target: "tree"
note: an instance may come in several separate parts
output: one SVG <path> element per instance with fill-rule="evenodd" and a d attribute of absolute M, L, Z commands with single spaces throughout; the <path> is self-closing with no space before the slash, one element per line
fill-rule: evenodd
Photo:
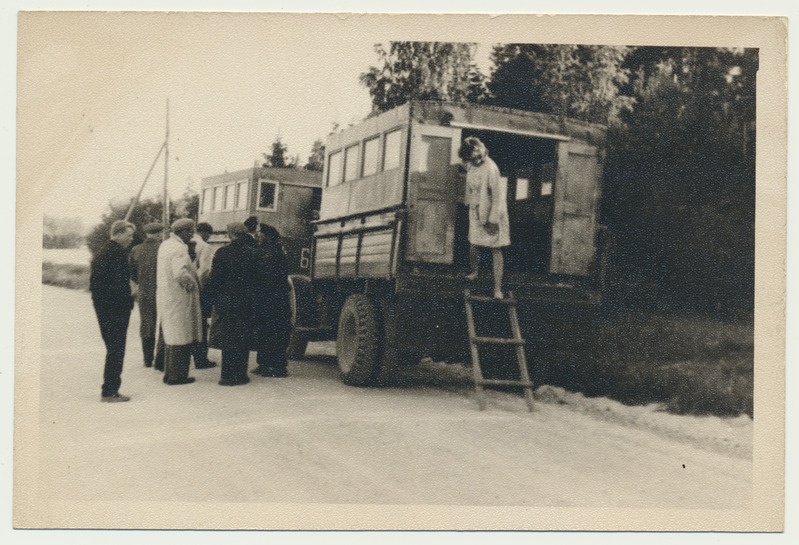
<path fill-rule="evenodd" d="M 623 123 L 610 132 L 605 173 L 605 195 L 602 218 L 617 235 L 620 263 L 655 287 L 655 298 L 674 307 L 733 313 L 751 313 L 754 293 L 754 104 L 757 51 L 707 48 L 635 48 L 624 62 L 632 75 L 625 90 L 634 96 L 635 107 L 621 116 Z"/>
<path fill-rule="evenodd" d="M 82 221 L 78 218 L 67 218 L 55 217 L 44 215 L 43 220 L 43 248 L 78 248 L 83 242 L 83 226 Z"/>
<path fill-rule="evenodd" d="M 264 153 L 263 155 L 266 161 L 263 165 L 264 167 L 285 168 L 293 165 L 287 162 L 286 156 L 288 147 L 282 141 L 280 136 L 278 135 L 272 144 L 271 149 L 271 154 Z"/>
<path fill-rule="evenodd" d="M 323 170 L 324 164 L 325 147 L 321 139 L 317 139 L 312 146 L 311 154 L 309 157 L 307 162 L 304 167 L 306 170 L 317 171 L 321 172 Z"/>
<path fill-rule="evenodd" d="M 456 101 L 477 100 L 482 94 L 483 77 L 472 60 L 475 43 L 425 42 L 406 42 L 392 41 L 387 51 L 381 43 L 374 46 L 378 57 L 378 64 L 360 75 L 360 82 L 367 87 L 372 98 L 372 113 L 387 111 L 412 99 Z"/>
<path fill-rule="evenodd" d="M 495 46 L 491 58 L 496 68 L 487 86 L 489 96 L 484 100 L 491 104 L 565 116 L 603 124 L 613 124 L 618 122 L 620 113 L 630 108 L 633 102 L 632 97 L 621 95 L 620 88 L 628 82 L 629 71 L 621 65 L 630 48 L 614 46 L 508 44 Z"/>

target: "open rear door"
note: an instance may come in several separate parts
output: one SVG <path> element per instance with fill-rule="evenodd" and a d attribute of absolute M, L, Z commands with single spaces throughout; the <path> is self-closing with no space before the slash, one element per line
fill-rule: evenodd
<path fill-rule="evenodd" d="M 584 276 L 589 274 L 595 254 L 595 238 L 597 207 L 602 169 L 601 159 L 597 147 L 574 141 L 558 143 L 558 159 L 553 216 L 550 273 L 555 274 Z"/>
<path fill-rule="evenodd" d="M 460 162 L 457 156 L 461 131 L 454 128 L 420 124 L 413 124 L 412 129 L 407 192 L 408 214 L 408 233 L 406 255 L 407 260 L 446 264 L 453 263 L 453 247 L 455 228 L 455 204 L 459 196 L 459 181 L 457 169 Z"/>

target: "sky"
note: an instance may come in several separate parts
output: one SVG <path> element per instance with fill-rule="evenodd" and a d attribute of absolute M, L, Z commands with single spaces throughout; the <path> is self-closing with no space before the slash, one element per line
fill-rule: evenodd
<path fill-rule="evenodd" d="M 39 188 L 46 215 L 82 218 L 87 226 L 97 222 L 112 200 L 128 201 L 139 190 L 165 138 L 167 98 L 169 102 L 169 146 L 168 185 L 171 196 L 178 197 L 189 185 L 198 191 L 203 177 L 246 168 L 263 159 L 278 135 L 288 147 L 287 153 L 306 162 L 315 139 L 324 139 L 335 123 L 345 126 L 363 119 L 370 111 L 370 96 L 357 77 L 378 61 L 374 41 L 334 15 L 320 15 L 309 22 L 296 16 L 233 14 L 28 13 L 20 18 L 19 60 L 21 144 L 35 150 L 36 164 L 32 182 Z M 161 196 L 164 177 L 163 156 L 157 163 L 145 187 L 142 198 Z M 481 63 L 486 66 L 489 43 L 480 48 Z"/>

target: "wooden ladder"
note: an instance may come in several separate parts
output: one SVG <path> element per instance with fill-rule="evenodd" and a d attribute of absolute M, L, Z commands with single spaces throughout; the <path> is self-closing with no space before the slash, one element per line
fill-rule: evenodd
<path fill-rule="evenodd" d="M 485 410 L 486 404 L 483 388 L 484 385 L 499 385 L 520 386 L 524 388 L 525 398 L 529 411 L 533 411 L 533 397 L 532 392 L 533 384 L 529 377 L 524 349 L 525 341 L 522 337 L 519 325 L 515 299 L 513 293 L 509 291 L 505 298 L 501 299 L 480 295 L 472 295 L 470 289 L 464 289 L 464 298 L 471 354 L 473 375 L 476 397 L 480 410 Z M 520 373 L 521 380 L 509 380 L 485 379 L 481 370 L 478 346 L 482 344 L 514 345 Z M 512 338 L 478 336 L 476 332 L 473 303 L 476 302 L 492 303 L 505 305 L 508 309 Z"/>

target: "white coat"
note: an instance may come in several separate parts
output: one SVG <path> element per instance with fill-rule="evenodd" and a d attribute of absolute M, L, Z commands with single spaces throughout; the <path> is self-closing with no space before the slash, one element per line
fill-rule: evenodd
<path fill-rule="evenodd" d="M 192 239 L 195 244 L 196 259 L 195 264 L 201 288 L 206 284 L 210 274 L 214 253 L 214 249 L 197 234 L 195 234 Z"/>
<path fill-rule="evenodd" d="M 156 304 L 159 322 L 161 323 L 165 344 L 174 346 L 187 345 L 202 339 L 201 314 L 199 295 L 199 282 L 196 269 L 190 258 L 187 245 L 174 233 L 160 245 L 158 252 L 157 271 Z"/>
<path fill-rule="evenodd" d="M 501 177 L 499 169 L 492 159 L 486 155 L 482 164 L 478 166 L 470 164 L 467 167 L 465 204 L 469 205 L 469 227 L 468 236 L 469 242 L 473 245 L 496 248 L 510 245 L 510 229 L 507 205 L 507 181 Z M 492 223 L 498 225 L 498 230 L 493 234 L 488 232 L 484 227 L 486 223 Z"/>

